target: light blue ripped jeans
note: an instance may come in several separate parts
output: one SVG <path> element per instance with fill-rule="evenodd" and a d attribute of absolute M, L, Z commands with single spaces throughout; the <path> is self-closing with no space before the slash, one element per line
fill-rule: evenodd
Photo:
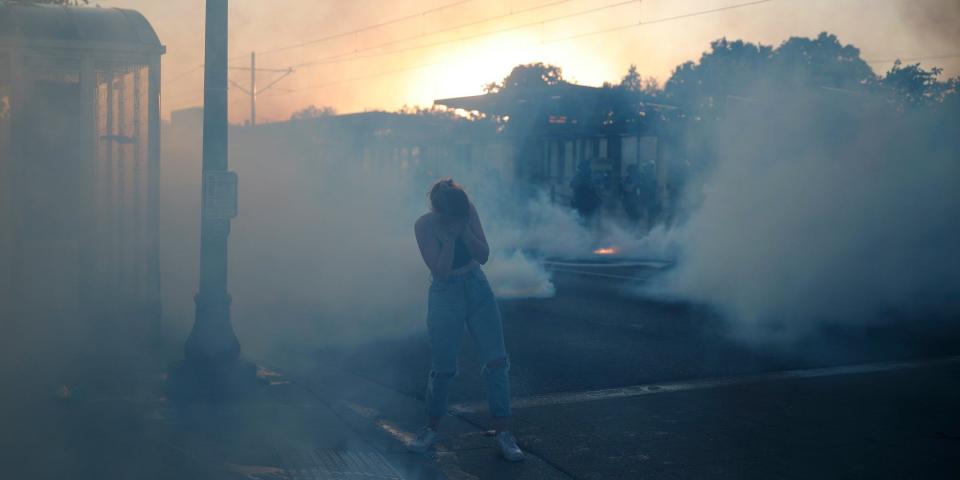
<path fill-rule="evenodd" d="M 510 415 L 509 362 L 504 343 L 500 311 L 492 290 L 481 268 L 477 267 L 467 272 L 441 280 L 434 279 L 429 289 L 427 323 L 431 347 L 431 367 L 426 394 L 426 414 L 432 418 L 438 418 L 446 415 L 450 383 L 456 375 L 460 343 L 465 327 L 476 344 L 482 368 L 481 373 L 486 385 L 490 413 L 495 417 L 506 417 Z"/>

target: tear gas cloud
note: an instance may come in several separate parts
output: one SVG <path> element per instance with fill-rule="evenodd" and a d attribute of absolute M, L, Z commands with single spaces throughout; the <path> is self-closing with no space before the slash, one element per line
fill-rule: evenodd
<path fill-rule="evenodd" d="M 240 177 L 240 207 L 230 235 L 230 292 L 233 297 L 233 321 L 245 349 L 261 352 L 274 348 L 312 348 L 423 333 L 429 272 L 421 260 L 413 232 L 413 222 L 429 208 L 426 195 L 432 182 L 448 175 L 463 185 L 478 208 L 493 251 L 485 270 L 500 299 L 550 297 L 556 292 L 549 273 L 544 267 L 543 258 L 589 255 L 599 239 L 581 224 L 570 208 L 554 205 L 544 192 L 527 193 L 519 189 L 495 187 L 486 171 L 467 172 L 455 165 L 425 177 L 364 165 L 362 160 L 311 145 L 309 137 L 276 135 L 274 130 L 235 129 L 232 135 L 231 167 Z M 200 148 L 199 139 L 174 132 L 165 136 L 162 205 L 162 238 L 164 315 L 171 339 L 185 336 L 193 319 L 192 296 L 196 291 Z M 628 235 L 617 229 L 619 245 Z"/>
<path fill-rule="evenodd" d="M 871 324 L 905 316 L 935 319 L 952 314 L 960 297 L 960 266 L 958 262 L 960 194 L 957 140 L 946 133 L 957 127 L 958 115 L 948 106 L 900 110 L 879 98 L 838 93 L 769 91 L 758 87 L 750 102 L 730 107 L 729 119 L 683 140 L 712 156 L 687 184 L 688 210 L 674 226 L 659 225 L 643 235 L 610 219 L 587 229 L 569 208 L 552 202 L 546 192 L 494 187 L 486 173 L 443 166 L 429 178 L 380 170 L 348 156 L 325 153 L 302 138 L 235 130 L 230 162 L 241 178 L 240 211 L 231 236 L 231 287 L 235 325 L 246 349 L 311 348 L 422 333 L 429 273 L 419 257 L 412 230 L 413 221 L 427 209 L 426 193 L 432 181 L 447 175 L 462 183 L 479 208 L 493 251 L 486 273 L 500 298 L 551 297 L 556 291 L 543 259 L 584 257 L 598 247 L 615 246 L 621 256 L 675 262 L 673 269 L 655 283 L 636 286 L 643 295 L 707 304 L 725 316 L 732 334 L 747 341 L 796 341 L 831 325 Z M 199 145 L 187 152 L 175 145 L 165 149 L 164 197 L 165 318 L 183 335 L 190 326 L 195 281 L 195 258 L 176 258 L 195 253 Z"/>
<path fill-rule="evenodd" d="M 833 325 L 869 325 L 904 317 L 928 322 L 955 321 L 960 297 L 960 224 L 960 141 L 957 136 L 960 114 L 956 104 L 897 108 L 885 98 L 847 93 L 816 91 L 776 92 L 757 87 L 750 101 L 732 105 L 728 120 L 692 142 L 704 142 L 717 160 L 686 193 L 703 199 L 685 224 L 672 232 L 680 261 L 658 291 L 712 305 L 725 314 L 734 335 L 751 341 L 792 341 Z"/>

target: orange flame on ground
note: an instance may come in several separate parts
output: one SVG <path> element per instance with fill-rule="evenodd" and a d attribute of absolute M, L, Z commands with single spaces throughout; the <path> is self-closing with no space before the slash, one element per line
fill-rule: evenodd
<path fill-rule="evenodd" d="M 604 247 L 606 248 L 601 248 L 594 250 L 594 253 L 598 255 L 610 255 L 615 254 L 617 253 L 617 249 L 613 247 Z"/>

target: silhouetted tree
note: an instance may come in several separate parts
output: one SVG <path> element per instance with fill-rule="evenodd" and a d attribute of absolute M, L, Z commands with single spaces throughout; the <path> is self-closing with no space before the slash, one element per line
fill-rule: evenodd
<path fill-rule="evenodd" d="M 835 35 L 824 32 L 814 38 L 792 37 L 776 48 L 747 42 L 722 39 L 712 42 L 710 51 L 704 53 L 699 62 L 687 62 L 677 67 L 665 86 L 666 96 L 673 102 L 682 105 L 695 116 L 719 114 L 730 99 L 748 101 L 757 93 L 771 93 L 804 89 L 818 90 L 837 89 L 854 93 L 867 93 L 881 84 L 881 80 L 860 56 L 860 50 L 854 46 L 842 44 Z M 924 85 L 927 93 L 936 74 L 924 76 L 925 71 L 907 68 L 893 73 L 888 82 L 898 84 L 897 88 L 916 91 Z"/>
<path fill-rule="evenodd" d="M 610 122 L 637 121 L 647 113 L 643 104 L 653 100 L 662 93 L 657 79 L 653 77 L 643 77 L 636 66 L 631 64 L 627 72 L 622 78 L 619 84 L 605 82 L 601 88 L 612 90 L 613 95 L 608 98 L 613 102 L 598 107 L 609 109 L 605 114 L 604 120 Z"/>
<path fill-rule="evenodd" d="M 876 77 L 872 69 L 860 56 L 860 50 L 852 45 L 842 45 L 835 35 L 822 32 L 816 38 L 792 37 L 779 46 L 773 53 L 772 59 L 773 75 L 779 87 L 796 88 L 809 87 L 820 88 L 825 87 L 856 90 L 860 90 L 876 81 Z"/>
<path fill-rule="evenodd" d="M 880 85 L 893 94 L 893 100 L 903 106 L 921 106 L 944 101 L 947 96 L 956 94 L 960 78 L 954 78 L 944 82 L 937 81 L 942 72 L 941 68 L 935 67 L 928 70 L 923 69 L 919 64 L 903 65 L 901 61 L 897 60 L 892 67 L 880 81 Z"/>
<path fill-rule="evenodd" d="M 725 102 L 728 96 L 745 96 L 748 90 L 756 87 L 757 82 L 765 79 L 773 54 L 773 48 L 769 46 L 757 45 L 739 40 L 732 41 L 722 38 L 711 43 L 710 51 L 704 53 L 698 62 L 688 61 L 675 68 L 664 88 L 666 96 L 673 102 L 681 105 L 690 112 L 698 115 L 706 112 Z"/>
<path fill-rule="evenodd" d="M 905 66 L 898 62 L 882 77 L 878 76 L 860 56 L 859 48 L 842 44 L 835 35 L 824 32 L 814 38 L 792 37 L 776 48 L 740 41 L 729 41 L 725 38 L 712 42 L 710 50 L 702 55 L 699 62 L 687 62 L 677 67 L 665 86 L 665 94 L 669 101 L 683 106 L 690 115 L 698 118 L 719 115 L 730 100 L 751 101 L 755 95 L 792 91 L 806 91 L 839 90 L 850 93 L 866 93 L 883 91 L 892 96 L 891 100 L 902 105 L 921 105 L 943 101 L 955 94 L 960 78 L 939 82 L 938 77 L 942 72 L 939 68 L 923 69 L 918 64 Z M 637 86 L 637 78 L 628 75 L 622 83 Z"/>
<path fill-rule="evenodd" d="M 660 86 L 658 81 L 655 77 L 649 76 L 645 78 L 640 74 L 635 64 L 631 64 L 627 72 L 621 80 L 617 87 L 629 92 L 639 92 L 651 96 L 656 96 L 660 90 Z M 604 86 L 611 86 L 609 83 Z"/>
<path fill-rule="evenodd" d="M 538 62 L 529 64 L 519 65 L 513 68 L 509 75 L 503 79 L 501 83 L 490 83 L 484 86 L 485 93 L 495 93 L 514 88 L 522 88 L 537 87 L 560 84 L 563 80 L 561 67 Z"/>
<path fill-rule="evenodd" d="M 324 106 L 319 108 L 314 105 L 311 105 L 295 112 L 291 115 L 290 120 L 300 120 L 323 117 L 334 116 L 338 113 L 335 108 L 328 106 Z"/>

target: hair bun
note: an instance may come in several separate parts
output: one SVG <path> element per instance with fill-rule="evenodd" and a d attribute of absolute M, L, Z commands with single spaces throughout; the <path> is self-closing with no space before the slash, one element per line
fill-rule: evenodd
<path fill-rule="evenodd" d="M 469 213 L 469 200 L 462 187 L 451 178 L 443 178 L 435 183 L 428 194 L 432 210 L 436 212 L 459 217 L 466 217 Z"/>

